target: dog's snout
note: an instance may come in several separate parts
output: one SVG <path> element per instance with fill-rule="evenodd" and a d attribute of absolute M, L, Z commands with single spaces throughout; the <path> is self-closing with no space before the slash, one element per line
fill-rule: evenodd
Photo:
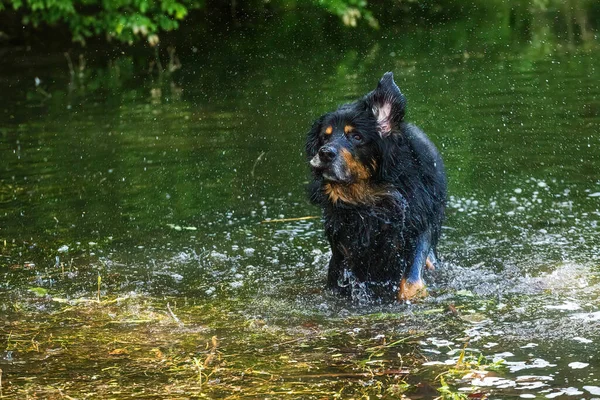
<path fill-rule="evenodd" d="M 334 147 L 330 146 L 324 146 L 319 149 L 318 153 L 320 158 L 322 162 L 331 162 L 337 155 L 337 151 Z"/>

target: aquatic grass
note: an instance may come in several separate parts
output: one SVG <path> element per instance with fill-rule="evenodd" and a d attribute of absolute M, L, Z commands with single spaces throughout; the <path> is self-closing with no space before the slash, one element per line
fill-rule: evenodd
<path fill-rule="evenodd" d="M 452 389 L 446 382 L 443 376 L 440 379 L 440 386 L 437 390 L 441 395 L 436 399 L 445 400 L 466 400 L 470 398 L 467 394 L 458 392 L 458 391 Z"/>
<path fill-rule="evenodd" d="M 478 389 L 474 388 L 468 393 L 458 391 L 457 386 L 463 383 L 471 382 L 474 378 L 481 378 L 487 376 L 490 371 L 500 372 L 504 370 L 504 359 L 499 359 L 490 363 L 482 354 L 467 353 L 468 342 L 464 346 L 460 352 L 455 364 L 448 367 L 434 379 L 439 382 L 439 386 L 437 390 L 440 394 L 439 399 L 446 400 L 462 400 L 474 397 L 487 397 L 482 393 L 476 393 Z"/>
<path fill-rule="evenodd" d="M 215 373 L 217 372 L 216 366 L 212 368 L 211 372 L 203 372 L 210 367 L 213 362 L 219 355 L 217 348 L 218 344 L 217 337 L 213 336 L 211 339 L 210 347 L 210 351 L 206 356 L 203 361 L 199 358 L 193 357 L 192 359 L 194 367 L 197 371 L 198 375 L 198 383 L 202 388 L 203 384 L 203 380 L 206 381 Z M 207 348 L 209 345 L 207 342 Z"/>
<path fill-rule="evenodd" d="M 139 295 L 135 296 L 106 298 L 102 300 L 82 298 L 69 300 L 49 294 L 42 298 L 31 296 L 29 301 L 53 306 L 44 311 L 44 325 L 35 322 L 40 316 L 26 317 L 32 310 L 31 305 L 13 309 L 9 317 L 11 331 L 4 325 L 0 329 L 3 336 L 6 332 L 5 350 L 19 355 L 22 360 L 48 358 L 50 367 L 59 365 L 66 360 L 80 372 L 80 380 L 66 384 L 49 386 L 37 381 L 34 369 L 20 376 L 10 375 L 10 384 L 5 391 L 7 398 L 16 398 L 31 393 L 72 397 L 95 396 L 129 396 L 137 399 L 146 396 L 198 396 L 239 398 L 247 396 L 276 396 L 286 398 L 320 396 L 345 398 L 349 396 L 375 395 L 380 396 L 405 390 L 404 377 L 410 373 L 408 368 L 396 368 L 395 362 L 383 359 L 374 361 L 372 353 L 380 349 L 398 351 L 403 339 L 384 344 L 377 339 L 348 336 L 337 328 L 272 326 L 268 320 L 232 315 L 225 303 L 222 308 L 207 304 L 172 308 L 166 304 L 175 303 L 175 299 L 158 300 Z M 140 392 L 124 382 L 131 382 L 140 374 L 154 376 L 157 384 Z M 185 323 L 183 327 L 174 319 L 172 313 Z M 413 361 L 405 357 L 403 366 Z M 116 381 L 123 382 L 117 387 L 113 386 Z M 57 368 L 55 377 L 62 375 Z M 176 389 L 170 382 L 176 382 Z"/>
<path fill-rule="evenodd" d="M 82 381 L 49 387 L 37 381 L 35 376 L 21 370 L 23 381 L 11 374 L 4 391 L 8 398 L 17 398 L 27 393 L 53 393 L 76 398 L 88 395 L 99 397 L 197 397 L 238 399 L 243 397 L 312 398 L 342 398 L 418 396 L 427 388 L 437 392 L 440 399 L 464 399 L 464 394 L 484 395 L 487 390 L 459 388 L 487 375 L 491 370 L 503 372 L 502 361 L 491 362 L 481 353 L 467 348 L 468 338 L 463 338 L 465 328 L 482 326 L 460 317 L 493 304 L 474 296 L 455 306 L 453 302 L 415 305 L 410 307 L 398 306 L 403 312 L 380 312 L 336 318 L 319 318 L 317 313 L 298 313 L 286 322 L 276 313 L 255 315 L 253 307 L 241 313 L 243 298 L 219 299 L 208 302 L 170 297 L 159 299 L 140 294 L 131 294 L 118 297 L 107 295 L 98 302 L 96 298 L 63 298 L 49 289 L 41 297 L 32 292 L 9 310 L 9 325 L 0 325 L 0 343 L 6 343 L 5 351 L 10 351 L 22 360 L 48 359 L 52 368 L 68 360 L 72 370 L 81 371 Z M 424 366 L 423 343 L 440 330 L 464 343 L 453 365 Z M 152 387 L 136 388 L 134 380 L 142 375 L 156 382 Z M 62 373 L 56 369 L 55 379 L 61 379 Z"/>

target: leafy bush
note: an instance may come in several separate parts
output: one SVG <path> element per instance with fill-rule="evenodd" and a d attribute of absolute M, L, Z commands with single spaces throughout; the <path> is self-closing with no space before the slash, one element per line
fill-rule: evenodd
<path fill-rule="evenodd" d="M 124 42 L 133 42 L 143 38 L 147 39 L 151 44 L 158 41 L 157 33 L 161 31 L 170 31 L 178 28 L 179 22 L 185 18 L 189 9 L 202 7 L 203 2 L 196 0 L 0 0 L 0 11 L 5 8 L 11 7 L 15 10 L 20 11 L 23 16 L 23 24 L 36 27 L 42 24 L 54 25 L 61 23 L 66 24 L 72 33 L 73 40 L 84 43 L 86 38 L 105 35 L 108 40 L 115 39 Z"/>
<path fill-rule="evenodd" d="M 0 11 L 11 8 L 17 11 L 22 17 L 22 24 L 37 27 L 43 24 L 51 25 L 64 24 L 70 29 L 74 41 L 84 43 L 87 38 L 104 36 L 109 40 L 115 39 L 119 41 L 131 43 L 145 39 L 152 45 L 158 43 L 158 36 L 160 32 L 175 30 L 179 27 L 179 23 L 188 15 L 189 10 L 205 8 L 205 0 L 0 0 Z M 377 28 L 377 21 L 367 9 L 367 0 L 308 0 L 304 2 L 293 0 L 276 0 L 271 2 L 281 6 L 305 4 L 323 9 L 340 17 L 345 25 L 354 27 L 362 19 Z M 255 7 L 264 7 L 267 2 L 251 2 L 245 6 Z"/>
<path fill-rule="evenodd" d="M 362 18 L 371 26 L 378 29 L 378 22 L 367 8 L 367 0 L 313 0 L 313 3 L 320 5 L 332 13 L 340 17 L 345 25 L 353 27 L 357 26 L 358 20 Z"/>

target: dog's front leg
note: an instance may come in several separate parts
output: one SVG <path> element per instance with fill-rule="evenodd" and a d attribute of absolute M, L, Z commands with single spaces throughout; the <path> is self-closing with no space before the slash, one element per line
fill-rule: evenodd
<path fill-rule="evenodd" d="M 340 285 L 343 279 L 344 265 L 344 257 L 342 253 L 339 249 L 332 245 L 331 249 L 332 251 L 332 255 L 329 264 L 327 278 L 327 289 L 335 291 L 339 293 L 343 293 L 343 292 L 348 289 Z"/>
<path fill-rule="evenodd" d="M 429 262 L 431 265 L 432 260 L 427 260 L 431 250 L 431 235 L 430 231 L 424 231 L 417 239 L 415 246 L 413 260 L 411 264 L 401 280 L 398 298 L 401 301 L 405 301 L 420 297 L 426 296 L 427 292 L 422 277 L 423 267 Z"/>

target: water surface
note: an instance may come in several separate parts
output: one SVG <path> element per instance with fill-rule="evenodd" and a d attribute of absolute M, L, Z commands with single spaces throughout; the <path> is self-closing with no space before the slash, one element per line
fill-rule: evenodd
<path fill-rule="evenodd" d="M 596 40 L 567 39 L 556 26 L 549 28 L 552 16 L 537 14 L 527 35 L 500 23 L 455 22 L 435 27 L 337 37 L 314 33 L 315 41 L 293 40 L 297 32 L 279 27 L 193 48 L 179 49 L 182 68 L 168 75 L 147 74 L 147 59 L 120 55 L 107 59 L 85 52 L 86 66 L 71 77 L 63 54 L 36 54 L 15 50 L 1 62 L 0 139 L 0 304 L 0 362 L 3 397 L 167 397 L 171 398 L 248 396 L 304 398 L 363 395 L 433 397 L 441 394 L 440 372 L 455 391 L 499 398 L 576 396 L 581 399 L 599 394 L 600 264 L 599 232 L 600 166 L 600 62 Z M 448 215 L 439 249 L 442 266 L 426 277 L 431 296 L 421 304 L 351 304 L 323 291 L 329 251 L 319 218 L 280 223 L 269 220 L 320 215 L 304 198 L 308 172 L 303 156 L 304 137 L 314 117 L 373 89 L 383 72 L 390 70 L 408 99 L 407 119 L 423 128 L 440 148 L 447 166 L 450 185 Z"/>

